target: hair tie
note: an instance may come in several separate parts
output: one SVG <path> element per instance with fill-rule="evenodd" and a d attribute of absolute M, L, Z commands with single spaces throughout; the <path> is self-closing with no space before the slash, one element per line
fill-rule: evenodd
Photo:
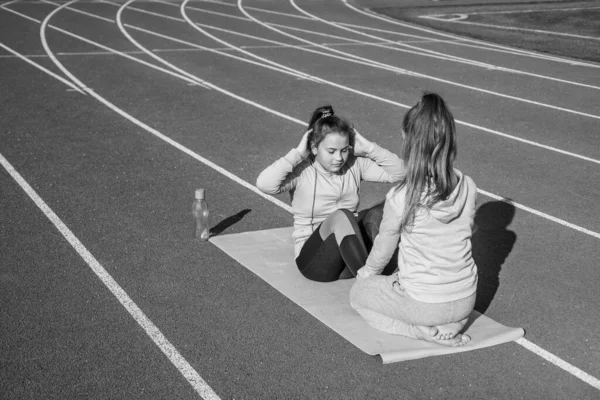
<path fill-rule="evenodd" d="M 319 119 L 323 119 L 328 117 L 332 115 L 332 113 L 328 111 L 326 113 L 325 111 Z"/>

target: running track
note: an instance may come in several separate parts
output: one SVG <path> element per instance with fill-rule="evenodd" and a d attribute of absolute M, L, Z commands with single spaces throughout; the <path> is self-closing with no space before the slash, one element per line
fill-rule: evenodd
<path fill-rule="evenodd" d="M 138 1 L 4 2 L 0 11 L 1 128 L 0 133 L 0 310 L 1 389 L 3 398 L 203 398 L 210 399 L 523 398 L 598 399 L 600 387 L 600 314 L 597 293 L 600 228 L 600 138 L 600 66 L 462 40 L 373 17 L 361 9 L 376 2 L 273 0 L 156 2 Z M 327 103 L 352 120 L 363 135 L 397 152 L 401 117 L 424 90 L 437 91 L 447 99 L 459 124 L 459 168 L 474 178 L 480 190 L 480 231 L 475 239 L 484 295 L 477 306 L 496 321 L 527 329 L 525 340 L 488 349 L 383 366 L 376 357 L 368 357 L 210 244 L 200 244 L 191 239 L 191 203 L 195 187 L 206 188 L 214 225 L 228 233 L 290 226 L 288 197 L 261 196 L 252 185 L 261 169 L 296 145 L 312 108 Z M 369 184 L 362 190 L 362 208 L 378 203 L 389 186 Z"/>

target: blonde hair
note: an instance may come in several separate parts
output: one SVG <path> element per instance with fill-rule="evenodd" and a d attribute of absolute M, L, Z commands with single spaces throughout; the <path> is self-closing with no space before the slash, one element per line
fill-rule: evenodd
<path fill-rule="evenodd" d="M 402 127 L 405 136 L 403 146 L 403 156 L 406 167 L 406 174 L 396 188 L 396 193 L 402 189 L 406 188 L 405 206 L 400 231 L 409 231 L 414 223 L 416 212 L 421 207 L 429 208 L 439 201 L 446 200 L 456 186 L 458 179 L 453 167 L 457 151 L 454 119 L 444 100 L 438 95 L 434 93 L 427 93 L 422 96 L 421 100 L 406 113 L 403 120 Z"/>

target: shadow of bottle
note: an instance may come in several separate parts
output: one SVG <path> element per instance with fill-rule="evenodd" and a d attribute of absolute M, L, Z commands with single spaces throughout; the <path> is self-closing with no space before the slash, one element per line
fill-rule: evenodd
<path fill-rule="evenodd" d="M 209 233 L 209 237 L 212 237 L 218 235 L 231 226 L 243 219 L 245 215 L 252 211 L 249 209 L 245 209 L 232 216 L 226 218 L 210 229 Z"/>
<path fill-rule="evenodd" d="M 512 249 L 516 241 L 517 236 L 514 232 L 507 229 L 508 225 L 512 222 L 515 214 L 515 207 L 508 203 L 500 201 L 494 201 L 483 204 L 477 211 L 474 218 L 475 226 L 471 241 L 473 258 L 478 268 L 477 300 L 474 308 L 483 314 L 490 305 L 499 287 L 499 276 L 501 268 Z"/>

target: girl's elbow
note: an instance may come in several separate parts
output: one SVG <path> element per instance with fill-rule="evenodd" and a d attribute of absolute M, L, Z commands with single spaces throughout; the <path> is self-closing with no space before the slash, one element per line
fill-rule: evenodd
<path fill-rule="evenodd" d="M 257 179 L 256 183 L 256 187 L 262 192 L 266 194 L 271 194 L 271 195 L 279 193 L 278 192 L 278 188 L 276 188 L 261 176 L 260 175 Z"/>

